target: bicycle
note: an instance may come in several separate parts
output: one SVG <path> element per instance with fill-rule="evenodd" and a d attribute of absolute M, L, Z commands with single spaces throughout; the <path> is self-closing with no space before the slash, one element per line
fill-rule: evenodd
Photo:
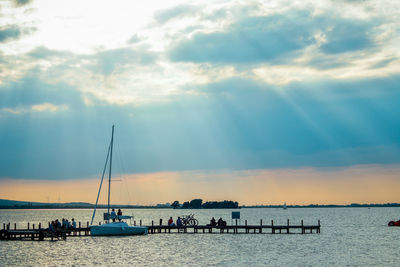
<path fill-rule="evenodd" d="M 189 225 L 190 226 L 197 226 L 198 224 L 198 220 L 194 218 L 194 214 L 191 214 L 187 215 L 183 215 L 182 218 L 182 224 L 185 226 Z"/>

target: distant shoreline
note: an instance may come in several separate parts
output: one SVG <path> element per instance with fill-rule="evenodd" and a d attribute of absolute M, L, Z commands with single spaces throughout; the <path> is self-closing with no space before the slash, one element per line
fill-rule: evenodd
<path fill-rule="evenodd" d="M 5 205 L 0 205 L 0 209 L 93 209 L 94 205 L 89 203 L 85 204 L 80 204 L 76 205 L 67 203 L 63 204 L 53 203 L 49 204 L 43 203 L 23 203 L 25 204 Z M 287 208 L 342 208 L 377 207 L 400 207 L 400 203 L 373 204 L 364 204 L 352 203 L 354 204 L 342 205 L 320 205 L 316 204 L 304 205 L 287 205 Z M 132 209 L 173 209 L 173 207 L 156 205 L 155 206 L 139 205 L 112 205 L 111 207 L 115 208 Z M 244 208 L 282 208 L 282 205 L 253 205 L 249 206 L 243 205 L 237 209 Z M 107 208 L 107 205 L 99 205 L 98 208 L 101 209 Z M 206 208 L 199 208 L 202 209 L 208 209 Z M 219 209 L 225 209 L 223 208 L 216 208 Z"/>

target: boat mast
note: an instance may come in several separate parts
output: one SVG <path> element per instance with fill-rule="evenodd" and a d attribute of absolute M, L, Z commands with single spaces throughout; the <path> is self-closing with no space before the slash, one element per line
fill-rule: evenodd
<path fill-rule="evenodd" d="M 110 146 L 110 157 L 109 174 L 109 178 L 108 195 L 108 203 L 107 207 L 108 219 L 108 223 L 110 219 L 110 196 L 111 180 L 112 164 L 112 160 L 113 144 L 114 128 L 114 124 L 112 127 L 112 134 Z"/>

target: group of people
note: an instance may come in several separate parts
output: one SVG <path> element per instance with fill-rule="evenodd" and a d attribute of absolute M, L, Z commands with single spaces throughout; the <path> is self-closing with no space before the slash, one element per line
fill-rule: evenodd
<path fill-rule="evenodd" d="M 211 220 L 210 219 L 210 224 L 207 225 L 210 226 L 226 226 L 227 224 L 227 222 L 222 219 L 222 217 L 219 218 L 217 222 L 213 216 Z"/>
<path fill-rule="evenodd" d="M 211 220 L 210 219 L 210 224 L 207 225 L 210 226 L 226 226 L 227 224 L 227 222 L 222 219 L 222 217 L 219 218 L 217 222 L 213 216 Z M 182 220 L 179 216 L 178 218 L 175 225 L 174 221 L 172 217 L 170 217 L 168 221 L 168 226 L 183 226 Z"/>
<path fill-rule="evenodd" d="M 175 224 L 172 217 L 169 218 L 168 222 L 168 226 L 179 226 L 183 226 L 183 223 L 181 217 L 178 216 L 178 217 L 176 221 L 176 225 Z"/>
<path fill-rule="evenodd" d="M 54 233 L 58 233 L 58 232 L 71 230 L 76 229 L 76 223 L 73 217 L 70 223 L 67 219 L 65 219 L 63 218 L 61 222 L 57 219 L 56 220 L 51 222 L 49 226 L 49 230 Z"/>
<path fill-rule="evenodd" d="M 114 208 L 113 207 L 110 215 L 110 217 L 114 223 L 116 221 L 116 217 L 120 222 L 121 220 L 122 213 L 121 209 L 118 209 L 118 212 L 116 213 Z"/>

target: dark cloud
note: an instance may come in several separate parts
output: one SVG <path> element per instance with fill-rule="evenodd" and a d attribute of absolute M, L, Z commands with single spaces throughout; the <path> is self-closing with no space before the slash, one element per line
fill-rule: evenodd
<path fill-rule="evenodd" d="M 134 34 L 127 42 L 131 44 L 134 43 L 136 43 L 140 41 L 140 39 L 137 34 Z"/>
<path fill-rule="evenodd" d="M 98 174 L 104 161 L 111 124 L 117 124 L 116 136 L 119 149 L 118 156 L 122 156 L 125 167 L 122 171 L 116 163 L 116 171 L 131 172 L 149 172 L 172 170 L 282 168 L 302 167 L 347 166 L 355 164 L 400 163 L 400 125 L 398 100 L 400 96 L 398 88 L 400 76 L 373 79 L 330 81 L 321 81 L 310 83 L 299 82 L 279 87 L 247 79 L 228 79 L 214 84 L 193 86 L 191 90 L 200 90 L 203 94 L 176 97 L 172 102 L 145 105 L 140 107 L 111 105 L 83 106 L 50 116 L 26 114 L 0 117 L 0 127 L 5 130 L 0 132 L 0 145 L 5 152 L 0 154 L 2 165 L 0 177 L 12 177 L 54 179 L 90 176 Z M 26 79 L 23 83 L 34 91 L 43 86 L 48 97 L 28 96 L 36 101 L 23 100 L 24 104 L 39 103 L 46 100 L 55 103 L 72 103 L 80 100 L 79 95 L 57 98 L 55 94 L 62 85 L 36 84 Z M 21 103 L 25 96 L 19 93 L 14 106 Z M 15 84 L 6 91 L 20 89 Z"/>
<path fill-rule="evenodd" d="M 0 89 L 0 109 L 5 108 L 22 108 L 29 107 L 33 105 L 39 105 L 44 103 L 48 103 L 56 105 L 61 105 L 65 104 L 74 108 L 81 107 L 83 106 L 83 101 L 80 93 L 73 88 L 65 84 L 49 84 L 41 81 L 34 77 L 28 76 L 18 81 L 10 82 L 1 86 Z"/>
<path fill-rule="evenodd" d="M 329 54 L 336 54 L 340 53 L 356 51 L 371 47 L 374 43 L 370 35 L 372 26 L 368 21 L 363 23 L 349 20 L 350 21 L 339 21 L 335 24 L 331 30 L 325 30 L 327 42 L 321 46 L 322 51 Z"/>
<path fill-rule="evenodd" d="M 200 33 L 195 35 L 190 39 L 183 40 L 175 45 L 170 52 L 170 58 L 175 61 L 209 62 L 220 63 L 256 63 L 272 61 L 280 58 L 290 53 L 301 49 L 314 42 L 310 35 L 309 30 L 300 23 L 292 23 L 297 19 L 278 15 L 274 16 L 262 17 L 253 17 L 242 20 L 232 25 L 226 31 L 208 34 Z"/>
<path fill-rule="evenodd" d="M 29 52 L 27 55 L 31 57 L 41 59 L 57 57 L 61 57 L 72 56 L 72 53 L 67 51 L 53 50 L 46 48 L 48 47 L 40 46 Z"/>
<path fill-rule="evenodd" d="M 20 7 L 31 3 L 32 2 L 34 1 L 32 0 L 11 0 L 13 1 L 15 6 Z"/>
<path fill-rule="evenodd" d="M 156 58 L 156 54 L 143 50 L 134 50 L 127 48 L 119 48 L 121 49 L 108 50 L 100 52 L 92 56 L 86 57 L 94 61 L 92 68 L 96 71 L 98 71 L 105 75 L 111 74 L 117 67 L 121 67 L 126 65 L 137 64 L 150 64 L 154 62 Z"/>
<path fill-rule="evenodd" d="M 311 16 L 309 12 L 296 10 L 277 15 L 250 17 L 242 16 L 223 31 L 211 33 L 195 33 L 189 38 L 179 40 L 170 48 L 169 56 L 172 61 L 182 61 L 199 63 L 203 62 L 229 64 L 267 63 L 274 64 L 290 63 L 294 58 L 298 57 L 305 48 L 316 43 L 315 36 L 322 33 L 326 37 L 326 42 L 320 46 L 320 50 L 327 55 L 356 51 L 375 48 L 374 37 L 374 28 L 382 23 L 376 20 L 354 20 L 338 18 L 334 18 L 327 16 Z M 320 62 L 328 69 L 332 63 Z M 332 64 L 343 64 L 343 62 L 336 62 Z"/>
<path fill-rule="evenodd" d="M 18 39 L 21 35 L 22 33 L 19 27 L 15 25 L 11 26 L 5 27 L 0 28 L 0 42 L 5 42 L 14 39 Z"/>
<path fill-rule="evenodd" d="M 170 20 L 175 18 L 186 17 L 184 16 L 189 16 L 196 13 L 198 9 L 198 7 L 190 5 L 180 5 L 172 8 L 160 11 L 156 13 L 154 17 L 157 22 L 160 23 L 165 23 Z"/>
<path fill-rule="evenodd" d="M 390 63 L 395 61 L 399 59 L 395 57 L 391 57 L 393 58 L 387 58 L 389 59 L 382 60 L 378 62 L 372 66 L 371 67 L 372 69 L 379 68 L 383 68 L 390 64 Z"/>

